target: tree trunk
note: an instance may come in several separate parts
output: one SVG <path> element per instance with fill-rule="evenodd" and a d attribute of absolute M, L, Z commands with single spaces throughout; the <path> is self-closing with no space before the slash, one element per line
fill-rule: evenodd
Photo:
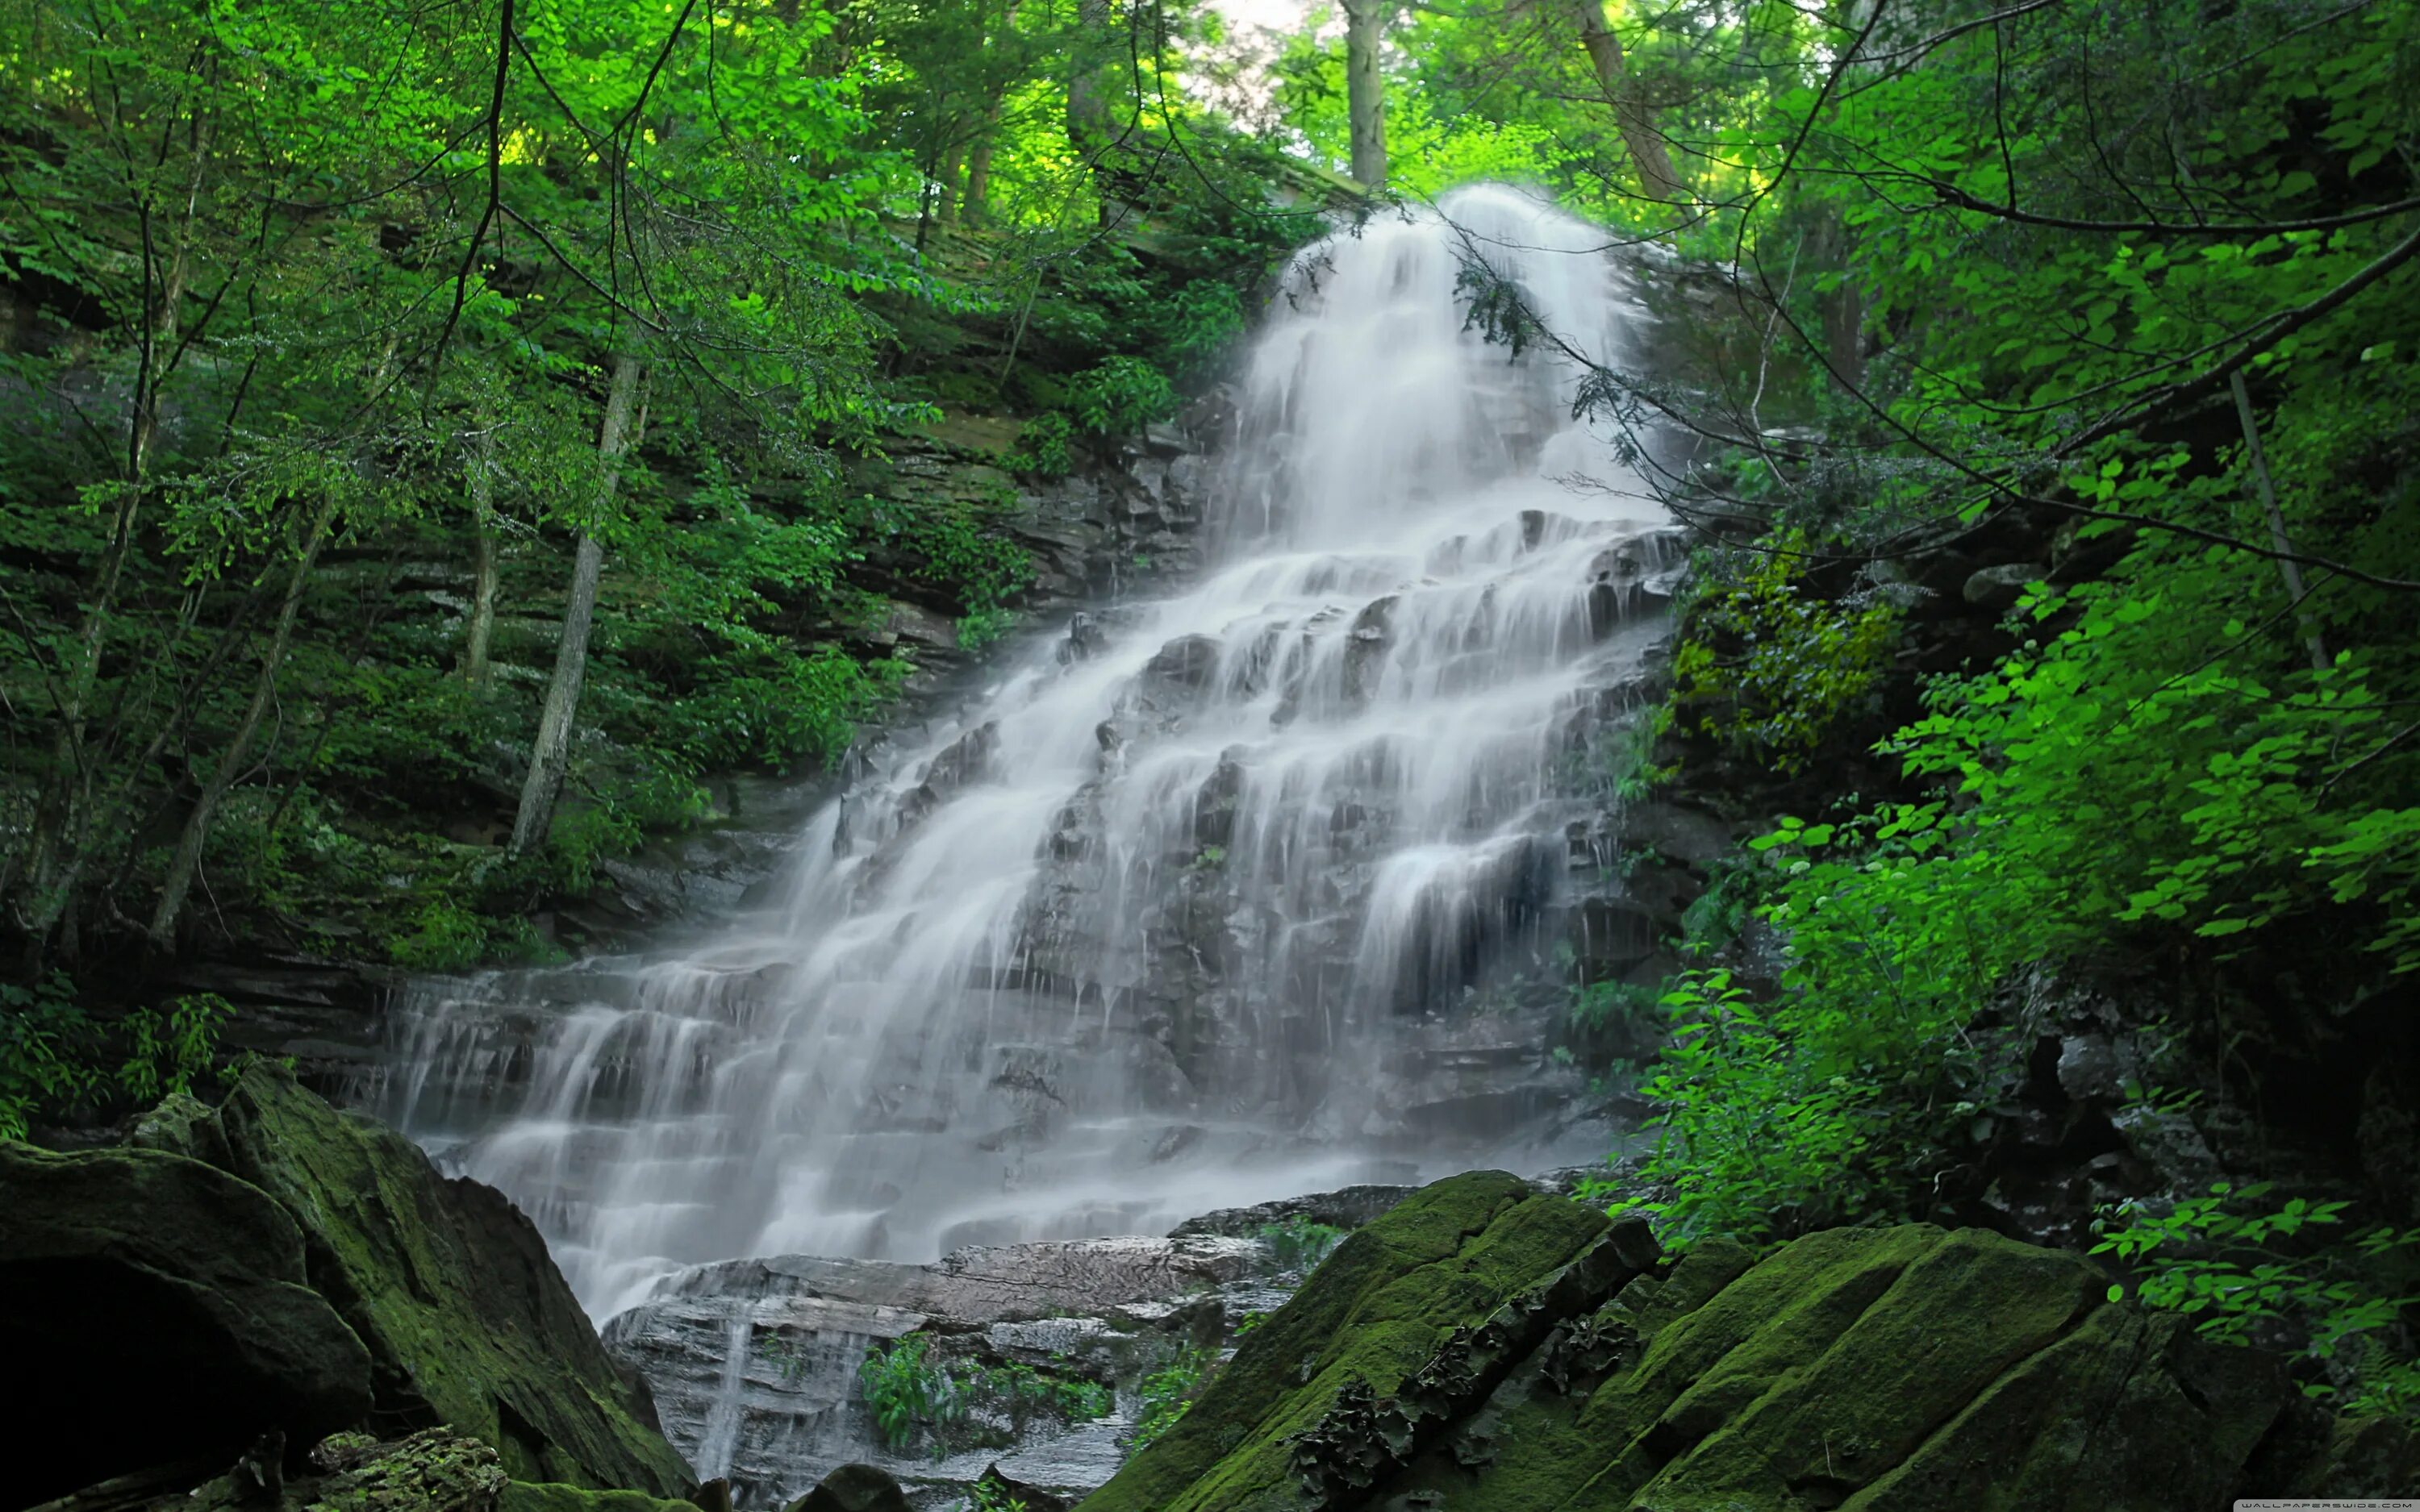
<path fill-rule="evenodd" d="M 1614 110 L 1619 129 L 1638 172 L 1642 193 L 1649 198 L 1669 202 L 1688 202 L 1692 197 L 1674 167 L 1666 144 L 1655 124 L 1652 111 L 1639 100 L 1634 81 L 1629 77 L 1621 42 L 1606 23 L 1602 0 L 1566 0 L 1581 40 L 1590 56 L 1600 90 Z"/>
<path fill-rule="evenodd" d="M 994 150 L 994 137 L 998 129 L 998 112 L 996 108 L 985 123 L 984 133 L 970 148 L 961 211 L 964 221 L 970 225 L 981 225 L 988 220 L 988 192 Z"/>
<path fill-rule="evenodd" d="M 938 176 L 938 202 L 936 219 L 941 225 L 952 225 L 958 223 L 960 215 L 960 190 L 964 147 L 962 143 L 953 145 L 941 156 Z"/>
<path fill-rule="evenodd" d="M 1004 108 L 1004 88 L 997 81 L 996 69 L 986 69 L 988 100 L 981 128 L 969 149 L 962 214 L 966 224 L 979 225 L 987 219 L 989 184 L 996 145 Z M 990 32 L 985 39 L 986 54 L 996 51 L 1001 39 L 1014 33 L 1019 0 L 1006 0 L 997 29 Z"/>
<path fill-rule="evenodd" d="M 494 436 L 492 426 L 483 426 L 472 439 L 468 472 L 469 492 L 475 532 L 473 594 L 467 625 L 462 664 L 463 677 L 472 688 L 484 694 L 490 682 L 489 656 L 497 591 L 498 549 L 493 513 L 494 462 Z"/>
<path fill-rule="evenodd" d="M 2314 671 L 2325 673 L 2332 665 L 2318 623 L 2304 604 L 2306 591 L 2276 498 L 2249 393 L 2241 368 L 2229 372 L 2230 387 L 2246 446 L 2246 452 L 2269 528 L 2283 581 L 2302 629 Z"/>
<path fill-rule="evenodd" d="M 1352 177 L 1366 188 L 1383 189 L 1388 172 L 1384 83 L 1379 61 L 1389 0 L 1343 0 L 1347 23 L 1347 58 L 1346 67 Z"/>
<path fill-rule="evenodd" d="M 276 701 L 276 685 L 301 604 L 332 519 L 333 504 L 323 502 L 315 514 L 305 544 L 293 567 L 269 646 L 264 652 L 253 699 L 188 817 L 164 880 L 157 906 L 147 932 L 153 949 L 167 950 L 174 947 L 176 923 L 195 874 L 220 803 L 246 768 L 260 726 Z"/>
<path fill-rule="evenodd" d="M 145 315 L 128 434 L 126 483 L 112 518 L 110 534 L 78 637 L 75 659 L 59 708 L 60 729 L 54 744 L 52 780 L 43 789 L 28 844 L 25 878 L 33 896 L 26 918 L 38 946 L 68 907 L 85 864 L 79 830 L 88 806 L 91 779 L 85 748 L 92 699 L 98 690 L 111 613 L 147 491 L 148 461 L 157 437 L 162 390 L 177 352 L 181 312 L 209 155 L 208 128 L 197 123 L 191 147 L 194 159 L 178 239 L 155 291 L 157 301 Z"/>
<path fill-rule="evenodd" d="M 507 854 L 518 857 L 545 841 L 567 769 L 569 746 L 582 685 L 603 552 L 602 546 L 593 532 L 583 530 L 579 536 L 573 578 L 563 623 L 556 665 L 550 685 Z M 619 461 L 628 448 L 641 363 L 635 355 L 626 352 L 615 355 L 597 446 L 601 472 L 595 513 L 601 517 L 611 501 L 618 485 Z"/>
<path fill-rule="evenodd" d="M 1109 41 L 1110 0 L 1077 0 L 1078 36 L 1074 54 L 1075 63 L 1067 85 L 1066 128 L 1070 143 L 1079 156 L 1089 158 L 1108 143 L 1110 135 L 1109 105 L 1100 80 L 1101 63 Z"/>

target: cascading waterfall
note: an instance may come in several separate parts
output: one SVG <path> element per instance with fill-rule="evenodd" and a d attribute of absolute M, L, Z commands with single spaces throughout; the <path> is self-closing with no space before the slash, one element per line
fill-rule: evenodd
<path fill-rule="evenodd" d="M 1474 1055 L 1453 1007 L 1554 905 L 1574 811 L 1563 778 L 1578 731 L 1652 642 L 1634 588 L 1657 568 L 1666 516 L 1603 438 L 1572 419 L 1573 366 L 1536 346 L 1516 359 L 1466 329 L 1458 275 L 1473 249 L 1576 348 L 1620 354 L 1635 311 L 1598 232 L 1502 188 L 1455 193 L 1437 214 L 1382 215 L 1298 255 L 1246 368 L 1213 518 L 1215 566 L 1174 597 L 1109 607 L 1027 654 L 940 738 L 824 808 L 808 827 L 784 897 L 693 949 L 422 985 L 402 1008 L 385 1111 L 459 1169 L 504 1188 L 540 1223 L 583 1302 L 602 1319 L 685 1263 L 784 1252 L 924 1260 L 962 1243 L 1149 1230 L 1202 1210 L 1366 1179 L 1407 1179 L 1467 1165 L 1522 1133 L 1500 1098 L 1410 1097 L 1407 1077 Z"/>

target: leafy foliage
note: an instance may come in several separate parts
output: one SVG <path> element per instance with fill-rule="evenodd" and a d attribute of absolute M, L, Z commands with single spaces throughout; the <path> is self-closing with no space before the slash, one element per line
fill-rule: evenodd
<path fill-rule="evenodd" d="M 1217 1366 L 1217 1355 L 1205 1350 L 1187 1348 L 1142 1379 L 1140 1387 L 1140 1406 L 1136 1423 L 1126 1441 L 1131 1452 L 1139 1453 L 1159 1438 L 1184 1417 Z"/>
<path fill-rule="evenodd" d="M 930 1434 L 937 1457 L 964 1435 L 971 1413 L 985 1411 L 1006 1418 L 1010 1439 L 1024 1431 L 1028 1419 L 1039 1413 L 1067 1423 L 1100 1419 L 1114 1411 L 1114 1396 L 1107 1386 L 1085 1378 L 1052 1374 L 1021 1363 L 987 1365 L 972 1361 L 944 1361 L 931 1352 L 929 1335 L 911 1333 L 889 1346 L 872 1346 L 859 1371 L 861 1392 L 885 1443 L 897 1452 L 910 1447 L 920 1433 Z"/>
<path fill-rule="evenodd" d="M 2274 1343 L 2279 1325 L 2299 1338 L 2300 1352 L 2332 1378 L 2304 1382 L 2305 1394 L 2335 1398 L 2349 1412 L 2407 1415 L 2420 1406 L 2420 1375 L 2402 1316 L 2420 1297 L 2392 1297 L 2375 1289 L 2382 1280 L 2408 1282 L 2409 1265 L 2397 1278 L 2395 1257 L 2420 1246 L 2420 1233 L 2378 1227 L 2338 1239 L 2319 1234 L 2343 1224 L 2350 1202 L 2272 1201 L 2271 1183 L 2236 1186 L 2220 1181 L 2205 1196 L 2180 1200 L 2160 1212 L 2130 1202 L 2104 1215 L 2094 1250 L 2135 1268 L 2141 1302 L 2195 1317 L 2199 1334 L 2228 1344 Z M 2112 1286 L 2111 1301 L 2124 1295 L 2123 1286 Z"/>
<path fill-rule="evenodd" d="M 24 1139 L 35 1119 L 61 1119 L 103 1103 L 146 1108 L 172 1093 L 192 1090 L 220 1068 L 218 1032 L 232 1010 L 223 998 L 206 993 L 174 998 L 159 1008 L 136 1007 L 113 1024 L 95 1019 L 75 1000 L 73 983 L 62 973 L 54 973 L 30 987 L 0 982 L 0 1139 Z"/>
<path fill-rule="evenodd" d="M 1789 771 L 1798 770 L 1835 725 L 1858 709 L 1885 671 L 1897 638 L 1897 610 L 1885 600 L 1851 607 L 1834 606 L 1798 590 L 1793 571 L 1807 546 L 1804 535 L 1793 532 L 1778 537 L 1742 573 L 1697 594 L 1686 614 L 1687 634 L 1673 656 L 1673 705 L 1697 730 Z"/>

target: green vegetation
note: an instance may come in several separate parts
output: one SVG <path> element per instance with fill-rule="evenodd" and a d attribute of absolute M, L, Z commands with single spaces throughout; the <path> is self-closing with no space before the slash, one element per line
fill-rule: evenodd
<path fill-rule="evenodd" d="M 2413 141 L 2420 138 L 2420 26 L 2412 5 L 2238 5 L 2224 11 L 1683 5 L 1605 14 L 1619 47 L 1574 46 L 1589 26 L 1512 28 L 1448 6 L 1400 21 L 1389 40 L 1419 66 L 1388 74 L 1393 182 L 1415 193 L 1506 163 L 1621 228 L 1700 255 L 1735 325 L 1688 376 L 1636 372 L 1547 327 L 1477 246 L 1464 275 L 1476 328 L 1513 346 L 1556 345 L 1590 366 L 1580 407 L 1634 446 L 1645 476 L 1697 537 L 1662 741 L 1617 751 L 1606 789 L 1629 800 L 1652 782 L 1725 784 L 1730 810 L 1783 816 L 1684 920 L 1686 972 L 1658 994 L 1673 1046 L 1643 1082 L 1662 1143 L 1637 1173 L 1668 1238 L 1778 1240 L 1822 1227 L 1951 1212 L 1940 1184 L 1992 1144 L 2033 1041 L 2033 984 L 2106 985 L 2144 1023 L 2163 1017 L 2215 1103 L 2345 1151 L 2409 1126 L 2412 1094 L 2380 1066 L 2412 1053 L 2406 998 L 2420 955 L 2420 446 Z M 2145 1300 L 2262 1320 L 2273 1303 L 2329 1349 L 2344 1399 L 2390 1406 L 2419 1341 L 2392 1263 L 2323 1245 L 2259 1260 L 2230 1229 L 2179 1269 L 2180 1235 L 2148 1251 Z M 1279 49 L 1280 110 L 1332 158 L 1344 158 L 1351 103 L 1334 51 L 1299 39 Z M 2400 1146 L 2362 1155 L 2343 1225 L 2399 1233 L 2411 1201 Z M 1687 473 L 1661 472 L 1645 429 L 1675 420 L 1704 441 Z M 1575 1002 L 1583 1020 L 1637 1005 L 1615 989 Z"/>
<path fill-rule="evenodd" d="M 872 1346 L 859 1371 L 861 1392 L 883 1441 L 896 1452 L 910 1447 L 921 1434 L 929 1435 L 937 1457 L 951 1447 L 981 1443 L 1006 1443 L 1024 1431 L 1029 1419 L 1041 1414 L 1064 1423 L 1096 1420 L 1114 1411 L 1114 1396 L 1107 1385 L 1081 1377 L 1054 1375 L 1019 1362 L 987 1365 L 977 1361 L 941 1358 L 932 1352 L 930 1336 L 912 1333 L 887 1346 Z M 970 1422 L 970 1414 L 981 1412 L 1007 1419 L 1006 1438 Z"/>
<path fill-rule="evenodd" d="M 12 396 L 0 438 L 0 699 L 9 710 L 0 786 L 0 943 L 27 974 L 237 938 L 429 970 L 551 955 L 530 915 L 608 884 L 608 868 L 659 835 L 716 819 L 710 776 L 830 764 L 913 671 L 917 651 L 892 628 L 902 603 L 954 622 L 966 651 L 1004 635 L 1034 574 L 1013 532 L 1029 507 L 988 464 L 1052 479 L 1174 410 L 1245 322 L 1246 298 L 1317 212 L 1274 208 L 1261 173 L 1274 154 L 1151 77 L 1216 28 L 1179 8 L 1140 41 L 1050 7 L 849 5 L 730 15 L 597 4 L 436 14 L 382 1 L 232 11 L 117 0 L 97 11 L 14 0 L 0 89 L 0 383 Z M 962 457 L 987 490 L 889 470 L 968 408 L 1026 418 L 1016 451 Z"/>
<path fill-rule="evenodd" d="M 2270 1182 L 2237 1188 L 2221 1181 L 2205 1196 L 2181 1200 L 2157 1213 L 2129 1203 L 2108 1216 L 2093 1254 L 2107 1254 L 2136 1268 L 2142 1303 L 2195 1317 L 2200 1334 L 2231 1344 L 2295 1342 L 2330 1378 L 2304 1383 L 2307 1395 L 2336 1398 L 2345 1410 L 2408 1416 L 2420 1410 L 2420 1365 L 2393 1348 L 2392 1332 L 2418 1297 L 2392 1297 L 2379 1288 L 2410 1285 L 2408 1252 L 2420 1247 L 2420 1232 L 2379 1227 L 2340 1238 L 2319 1235 L 2342 1224 L 2350 1202 L 2268 1201 Z M 2111 1287 L 2111 1301 L 2124 1294 L 2124 1287 Z"/>
<path fill-rule="evenodd" d="M 1215 1372 L 1218 1362 L 1215 1352 L 1186 1347 L 1165 1365 L 1142 1377 L 1139 1389 L 1139 1408 L 1136 1424 L 1126 1439 L 1130 1451 L 1138 1453 L 1160 1438 L 1188 1412 L 1207 1379 Z M 1248 1330 L 1238 1326 L 1239 1335 Z"/>
<path fill-rule="evenodd" d="M 223 998 L 206 994 L 176 997 L 158 1009 L 138 1007 L 111 1023 L 96 1019 L 74 1000 L 71 984 L 63 973 L 53 973 L 30 988 L 0 981 L 0 1139 L 24 1139 L 35 1119 L 60 1120 L 99 1111 L 144 1107 L 227 1073 L 217 1050 L 219 1031 L 231 1011 Z"/>
<path fill-rule="evenodd" d="M 1745 566 L 1706 561 L 1699 581 L 1710 584 L 1687 609 L 1691 633 L 1674 655 L 1672 704 L 1694 729 L 1789 773 L 1799 771 L 1830 731 L 1860 710 L 1886 669 L 1897 636 L 1898 612 L 1885 601 L 1841 608 L 1802 594 L 1792 581 L 1807 545 L 1803 533 L 1791 530 L 1758 547 Z M 1642 779 L 1624 774 L 1630 785 Z"/>
<path fill-rule="evenodd" d="M 1308 1273 L 1323 1262 L 1345 1238 L 1346 1230 L 1316 1222 L 1297 1213 L 1282 1221 L 1262 1226 L 1257 1234 L 1280 1272 Z"/>

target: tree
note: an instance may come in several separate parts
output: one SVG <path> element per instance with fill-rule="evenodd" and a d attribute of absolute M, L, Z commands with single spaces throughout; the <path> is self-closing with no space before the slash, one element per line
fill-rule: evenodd
<path fill-rule="evenodd" d="M 1342 0 L 1346 20 L 1346 77 L 1351 140 L 1351 171 L 1354 178 L 1368 188 L 1384 188 L 1387 179 L 1386 92 L 1381 55 L 1390 5 L 1389 0 Z"/>
<path fill-rule="evenodd" d="M 1675 168 L 1652 113 L 1626 70 L 1622 44 L 1606 21 L 1602 0 L 1565 0 L 1577 36 L 1590 59 L 1599 90 L 1617 119 L 1643 193 L 1655 200 L 1684 202 L 1691 196 Z"/>
<path fill-rule="evenodd" d="M 644 410 L 637 409 L 644 367 L 638 355 L 626 350 L 613 356 L 597 446 L 598 479 L 591 512 L 595 522 L 580 531 L 555 665 L 549 686 L 510 840 L 510 854 L 519 856 L 544 841 L 562 789 L 582 690 L 586 675 L 589 644 L 603 559 L 600 532 L 613 501 L 623 461 L 644 428 Z"/>

